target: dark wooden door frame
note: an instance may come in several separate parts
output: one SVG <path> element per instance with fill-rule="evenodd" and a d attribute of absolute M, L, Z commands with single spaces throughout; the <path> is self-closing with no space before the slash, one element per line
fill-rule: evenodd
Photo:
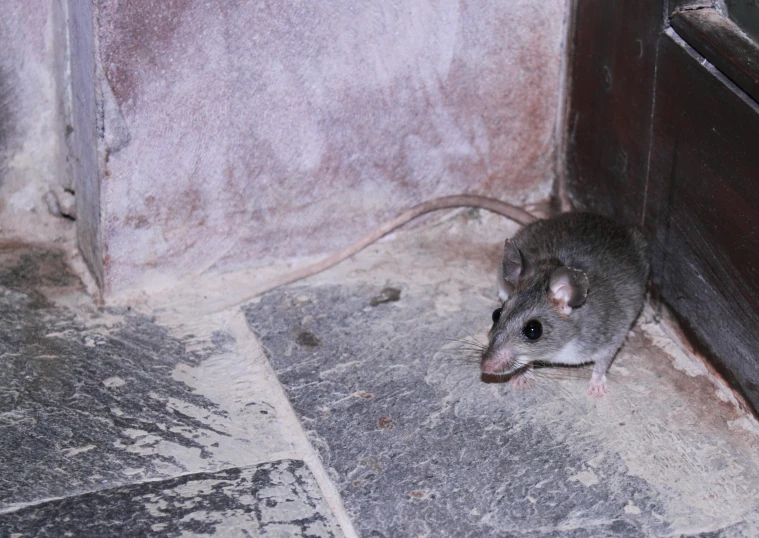
<path fill-rule="evenodd" d="M 576 207 L 598 211 L 641 226 L 651 241 L 655 292 L 672 308 L 688 333 L 723 375 L 756 411 L 759 407 L 759 159 L 759 107 L 754 99 L 759 78 L 753 62 L 756 45 L 712 6 L 661 0 L 582 0 L 575 3 L 565 141 L 567 169 L 565 190 Z"/>

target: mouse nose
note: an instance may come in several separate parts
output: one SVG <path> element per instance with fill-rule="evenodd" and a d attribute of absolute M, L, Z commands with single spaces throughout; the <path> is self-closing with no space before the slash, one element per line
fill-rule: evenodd
<path fill-rule="evenodd" d="M 481 372 L 488 375 L 507 373 L 513 361 L 510 351 L 505 349 L 501 349 L 494 352 L 487 350 L 482 359 L 481 364 Z"/>

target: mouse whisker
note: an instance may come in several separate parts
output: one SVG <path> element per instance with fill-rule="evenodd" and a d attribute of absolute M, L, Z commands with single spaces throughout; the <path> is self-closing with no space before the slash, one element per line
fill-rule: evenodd
<path fill-rule="evenodd" d="M 458 346 L 460 347 L 446 349 L 441 351 L 460 353 L 464 352 L 477 354 L 480 356 L 482 356 L 484 350 L 477 348 L 465 346 Z"/>
<path fill-rule="evenodd" d="M 480 361 L 480 355 L 474 352 L 465 350 L 440 350 L 434 353 L 436 356 L 453 357 L 460 357 L 475 358 Z"/>
<path fill-rule="evenodd" d="M 485 349 L 487 346 L 477 341 L 465 339 L 460 339 L 449 339 L 448 341 L 452 343 L 457 343 L 474 347 L 481 349 Z"/>
<path fill-rule="evenodd" d="M 571 369 L 567 369 L 559 367 L 550 368 L 548 367 L 541 367 L 535 369 L 538 373 L 549 376 L 561 377 L 574 378 L 572 379 L 582 378 L 587 376 L 587 370 Z"/>
<path fill-rule="evenodd" d="M 575 408 L 583 408 L 581 402 L 577 399 L 577 395 L 566 387 L 556 379 L 552 378 L 541 373 L 535 375 L 537 381 L 535 385 L 555 396 L 557 393 L 555 389 L 560 393 L 562 398 L 571 401 Z M 549 386 L 555 390 L 550 392 Z"/>
<path fill-rule="evenodd" d="M 486 349 L 487 346 L 477 341 L 467 339 L 457 338 L 445 338 L 433 336 L 428 337 L 421 337 L 419 338 L 430 340 L 437 343 L 441 341 L 449 343 L 457 343 L 465 345 L 470 347 L 474 349 L 482 350 Z"/>
<path fill-rule="evenodd" d="M 480 361 L 480 354 L 476 352 L 464 350 L 440 350 L 434 353 L 436 357 L 451 359 L 460 359 L 468 361 L 466 362 Z"/>
<path fill-rule="evenodd" d="M 484 346 L 487 345 L 480 342 L 479 338 L 478 338 L 467 331 L 466 332 L 466 333 L 470 340 Z"/>
<path fill-rule="evenodd" d="M 577 375 L 569 373 L 555 372 L 540 372 L 535 374 L 536 376 L 542 379 L 546 379 L 552 381 L 581 381 L 589 379 L 589 376 Z"/>
<path fill-rule="evenodd" d="M 457 348 L 459 349 L 451 350 L 451 351 L 455 353 L 465 353 L 477 355 L 480 357 L 482 356 L 482 350 L 470 348 Z"/>
<path fill-rule="evenodd" d="M 476 351 L 481 353 L 484 349 L 468 343 L 459 343 L 455 346 L 445 346 L 440 348 L 441 350 L 450 351 L 463 350 Z"/>

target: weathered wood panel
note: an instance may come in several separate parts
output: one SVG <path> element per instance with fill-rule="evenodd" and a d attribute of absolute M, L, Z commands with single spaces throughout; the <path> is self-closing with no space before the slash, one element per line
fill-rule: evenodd
<path fill-rule="evenodd" d="M 666 35 L 660 44 L 651 175 L 658 182 L 649 191 L 651 207 L 659 207 L 654 249 L 654 276 L 660 293 L 699 338 L 715 363 L 755 407 L 759 405 L 759 107 L 731 87 L 726 79 L 701 63 L 688 46 Z"/>
<path fill-rule="evenodd" d="M 671 19 L 672 26 L 683 39 L 744 91 L 755 101 L 759 101 L 759 45 L 749 37 L 732 21 L 714 9 L 706 8 L 702 9 L 679 12 L 673 15 Z"/>
<path fill-rule="evenodd" d="M 659 0 L 644 2 L 625 0 L 584 0 L 577 3 L 571 71 L 572 75 L 568 120 L 568 189 L 575 206 L 618 216 L 630 222 L 639 223 L 643 209 L 647 173 L 657 40 L 662 28 L 663 2 Z"/>
<path fill-rule="evenodd" d="M 577 206 L 611 214 L 629 222 L 640 223 L 651 240 L 655 290 L 672 307 L 701 348 L 754 407 L 759 410 L 759 108 L 753 100 L 665 26 L 664 5 L 657 1 L 638 3 L 616 0 L 604 2 L 579 2 L 576 16 L 570 99 L 567 130 L 568 192 Z M 694 29 L 691 39 L 714 34 L 720 28 L 708 26 L 709 13 L 685 16 L 677 13 L 673 16 Z M 733 72 L 731 76 L 746 89 L 752 81 L 750 74 L 743 80 Z M 717 65 L 738 65 L 727 56 L 713 61 Z M 721 49 L 711 43 L 715 55 Z"/>

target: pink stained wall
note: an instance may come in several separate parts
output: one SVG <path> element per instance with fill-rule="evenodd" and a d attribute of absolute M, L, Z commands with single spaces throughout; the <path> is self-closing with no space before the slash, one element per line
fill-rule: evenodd
<path fill-rule="evenodd" d="M 431 197 L 463 192 L 487 194 L 520 203 L 548 197 L 554 177 L 556 123 L 566 5 L 564 0 L 528 0 L 467 2 L 449 1 L 228 2 L 116 0 L 99 3 L 97 36 L 103 81 L 100 108 L 104 110 L 103 175 L 99 185 L 103 280 L 106 294 L 172 282 L 207 268 L 226 270 L 330 252 L 346 245 L 405 208 Z"/>

